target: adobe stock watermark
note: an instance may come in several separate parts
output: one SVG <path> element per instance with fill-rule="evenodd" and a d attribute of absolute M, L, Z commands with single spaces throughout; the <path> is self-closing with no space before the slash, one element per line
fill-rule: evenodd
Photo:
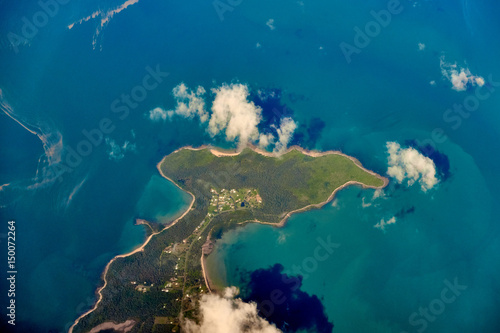
<path fill-rule="evenodd" d="M 41 9 L 34 13 L 29 20 L 25 15 L 21 20 L 23 23 L 19 34 L 12 32 L 8 33 L 7 37 L 13 48 L 16 55 L 19 51 L 19 46 L 29 43 L 38 33 L 40 28 L 41 29 L 46 26 L 51 18 L 53 18 L 59 13 L 60 6 L 68 4 L 70 0 L 41 0 L 37 2 Z"/>
<path fill-rule="evenodd" d="M 60 163 L 51 166 L 51 170 L 52 176 L 62 182 L 62 176 L 67 172 L 71 172 L 81 164 L 84 158 L 90 155 L 96 147 L 100 146 L 103 143 L 105 134 L 110 134 L 116 129 L 116 125 L 112 119 L 106 117 L 97 122 L 96 127 L 89 130 L 83 129 L 81 133 L 85 138 L 78 142 L 75 148 L 68 146 L 64 146 L 65 155 L 65 159 Z M 117 115 L 120 120 L 125 120 L 129 115 L 131 110 L 136 109 L 142 101 L 146 99 L 149 92 L 157 88 L 170 73 L 160 71 L 160 66 L 157 64 L 155 70 L 148 65 L 145 69 L 147 73 L 142 79 L 142 83 L 133 87 L 128 94 L 123 93 L 120 97 L 113 100 L 110 106 L 111 112 Z"/>
<path fill-rule="evenodd" d="M 352 63 L 352 58 L 353 54 L 358 54 L 371 43 L 371 41 L 381 33 L 382 29 L 387 27 L 392 21 L 393 16 L 401 13 L 404 9 L 399 0 L 389 0 L 387 4 L 387 9 L 383 9 L 377 12 L 373 10 L 370 11 L 370 15 L 375 19 L 366 23 L 363 30 L 356 25 L 353 29 L 355 33 L 353 40 L 353 44 L 350 44 L 344 41 L 339 44 L 339 46 L 348 64 Z"/>
<path fill-rule="evenodd" d="M 433 322 L 445 311 L 447 306 L 455 302 L 458 298 L 468 287 L 464 285 L 459 284 L 457 276 L 455 277 L 452 284 L 447 278 L 443 282 L 445 286 L 441 291 L 439 297 L 436 298 L 430 301 L 426 307 L 419 307 L 418 311 L 413 312 L 408 318 L 408 322 L 415 330 L 413 331 L 420 333 L 424 332 L 428 327 L 429 323 Z M 409 333 L 409 331 L 403 331 L 400 333 Z"/>
<path fill-rule="evenodd" d="M 326 240 L 321 237 L 317 237 L 316 240 L 318 244 L 314 249 L 312 255 L 303 259 L 301 263 L 292 265 L 291 270 L 284 271 L 282 277 L 282 282 L 287 285 L 294 284 L 290 289 L 294 292 L 300 285 L 300 280 L 294 276 L 301 275 L 303 280 L 307 280 L 313 272 L 314 273 L 319 268 L 319 263 L 324 262 L 329 259 L 336 249 L 340 248 L 340 244 L 331 242 L 331 236 L 327 236 Z M 283 290 L 276 288 L 270 292 L 268 299 L 260 302 L 258 306 L 260 314 L 267 318 L 268 318 L 275 312 L 275 307 L 285 303 L 287 299 Z M 286 276 L 293 276 L 290 278 L 286 278 Z"/>
<path fill-rule="evenodd" d="M 454 131 L 458 130 L 462 125 L 464 120 L 468 119 L 472 115 L 480 108 L 481 102 L 483 102 L 490 98 L 497 90 L 500 86 L 500 81 L 496 82 L 493 79 L 492 74 L 490 74 L 486 83 L 482 86 L 478 86 L 474 89 L 474 93 L 466 96 L 461 103 L 455 103 L 452 107 L 445 110 L 442 116 L 443 121 Z M 436 144 L 442 144 L 448 140 L 445 129 L 441 127 L 437 127 L 432 130 L 429 138 L 422 140 L 415 140 L 420 150 L 429 156 L 436 152 Z"/>
<path fill-rule="evenodd" d="M 244 1 L 242 0 L 213 0 L 212 4 L 221 22 L 224 21 L 224 14 L 227 12 L 231 12 Z"/>

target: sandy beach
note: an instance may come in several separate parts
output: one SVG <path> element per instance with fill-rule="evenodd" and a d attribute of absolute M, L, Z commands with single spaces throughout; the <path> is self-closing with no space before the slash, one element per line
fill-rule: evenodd
<path fill-rule="evenodd" d="M 386 187 L 389 181 L 388 178 L 381 176 L 374 172 L 363 167 L 359 160 L 351 156 L 345 154 L 339 151 L 326 151 L 322 152 L 306 150 L 298 146 L 291 146 L 284 152 L 280 154 L 276 154 L 265 151 L 253 145 L 249 145 L 248 148 L 266 157 L 278 157 L 291 151 L 296 150 L 306 155 L 313 157 L 319 157 L 332 154 L 340 155 L 350 159 L 360 168 L 366 172 L 371 174 L 384 181 L 382 186 L 371 186 L 355 181 L 349 181 L 335 189 L 325 201 L 316 204 L 312 204 L 296 210 L 286 213 L 279 223 L 274 223 L 256 220 L 250 220 L 242 222 L 239 224 L 250 223 L 257 223 L 269 225 L 276 227 L 283 227 L 288 219 L 295 213 L 303 212 L 308 210 L 322 207 L 333 200 L 337 192 L 351 185 L 359 185 L 365 188 L 369 188 L 380 189 Z M 238 156 L 243 150 L 225 150 L 207 145 L 198 147 L 186 146 L 174 151 L 173 153 L 186 149 L 197 151 L 205 149 L 209 149 L 212 154 L 218 157 Z M 209 286 L 211 285 L 209 276 L 205 266 L 205 257 L 202 253 L 201 260 L 202 273 L 209 292 L 216 291 Z M 170 180 L 169 178 L 162 174 L 166 178 Z"/>
<path fill-rule="evenodd" d="M 97 333 L 103 330 L 107 330 L 112 329 L 115 331 L 123 333 L 129 332 L 133 327 L 136 323 L 134 320 L 128 320 L 126 321 L 118 324 L 113 322 L 106 322 L 99 325 L 93 328 L 89 333 Z"/>
<path fill-rule="evenodd" d="M 208 274 L 205 267 L 205 255 L 202 253 L 200 261 L 201 261 L 202 272 L 205 282 L 205 284 L 207 288 L 210 293 L 212 292 L 210 278 L 209 280 Z"/>
<path fill-rule="evenodd" d="M 278 157 L 291 151 L 296 150 L 306 155 L 313 157 L 319 157 L 327 155 L 339 155 L 348 158 L 356 164 L 360 168 L 366 172 L 371 174 L 384 181 L 384 185 L 377 187 L 364 186 L 364 187 L 377 188 L 383 188 L 388 184 L 389 180 L 385 177 L 381 176 L 374 172 L 370 170 L 363 167 L 359 160 L 354 157 L 350 156 L 339 151 L 321 151 L 307 150 L 301 147 L 297 146 L 292 146 L 283 152 L 279 153 L 279 154 L 266 151 L 254 145 L 249 145 L 245 148 L 249 148 L 255 152 L 267 157 Z M 191 150 L 197 151 L 205 149 L 209 149 L 211 153 L 215 156 L 219 157 L 238 156 L 242 151 L 242 149 L 236 150 L 225 150 L 215 147 L 208 145 L 204 145 L 199 147 L 186 146 L 178 149 L 171 153 L 172 154 L 186 149 Z M 166 178 L 168 178 L 161 174 Z"/>
<path fill-rule="evenodd" d="M 125 254 L 115 256 L 106 266 L 102 275 L 103 277 L 104 285 L 96 290 L 96 294 L 98 295 L 98 299 L 93 308 L 86 312 L 76 319 L 74 323 L 70 328 L 68 332 L 72 333 L 74 328 L 79 322 L 80 320 L 96 310 L 103 297 L 101 292 L 107 287 L 107 279 L 106 277 L 110 266 L 116 259 L 127 257 L 144 250 L 144 248 L 154 236 L 165 231 L 180 221 L 191 209 L 194 203 L 195 199 L 194 195 L 190 192 L 186 191 L 191 195 L 192 200 L 187 210 L 179 217 L 166 227 L 160 231 L 151 234 L 141 246 L 130 252 Z M 178 185 L 169 178 L 162 173 L 160 166 L 161 162 L 156 165 L 161 175 L 173 183 L 180 188 Z"/>
<path fill-rule="evenodd" d="M 252 220 L 241 222 L 242 224 L 251 222 L 265 224 L 280 227 L 284 226 L 289 217 L 294 214 L 316 208 L 320 208 L 332 200 L 337 192 L 346 187 L 352 185 L 360 185 L 364 188 L 373 188 L 377 189 L 385 187 L 388 183 L 388 179 L 379 175 L 374 172 L 363 167 L 358 160 L 339 151 L 327 151 L 323 152 L 315 151 L 310 151 L 297 146 L 290 147 L 284 152 L 280 154 L 270 153 L 252 145 L 246 146 L 259 154 L 268 157 L 278 157 L 291 151 L 296 150 L 306 155 L 314 157 L 318 157 L 331 154 L 337 154 L 349 158 L 361 169 L 383 180 L 383 185 L 376 187 L 372 186 L 368 186 L 362 183 L 354 181 L 349 181 L 335 189 L 326 201 L 316 204 L 312 204 L 296 210 L 287 213 L 279 223 L 273 223 L 256 220 Z M 190 194 L 192 199 L 188 209 L 168 226 L 159 232 L 151 234 L 142 245 L 129 253 L 115 256 L 106 266 L 102 275 L 104 283 L 102 287 L 98 288 L 96 292 L 98 299 L 93 308 L 78 317 L 70 328 L 68 333 L 72 333 L 74 328 L 79 322 L 83 318 L 93 312 L 97 308 L 103 297 L 101 292 L 107 287 L 107 274 L 110 266 L 116 259 L 127 257 L 144 250 L 144 248 L 154 236 L 166 230 L 177 223 L 191 210 L 195 200 L 194 196 L 191 192 L 187 191 L 186 192 Z M 199 147 L 186 146 L 176 150 L 170 154 L 186 149 L 197 151 L 205 149 L 209 149 L 212 154 L 217 157 L 236 156 L 240 154 L 243 150 L 224 150 L 208 145 L 204 145 Z M 202 253 L 201 260 L 202 273 L 209 292 L 212 292 L 207 271 L 205 265 L 205 259 Z M 179 188 L 184 191 L 180 186 L 162 172 L 161 167 L 164 158 L 157 164 L 157 168 L 162 177 L 166 178 Z M 138 224 L 147 224 L 146 221 L 138 220 Z"/>

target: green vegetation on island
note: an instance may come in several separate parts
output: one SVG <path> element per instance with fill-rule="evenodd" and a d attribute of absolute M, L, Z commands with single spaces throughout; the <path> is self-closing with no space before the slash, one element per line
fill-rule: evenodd
<path fill-rule="evenodd" d="M 111 263 L 105 277 L 106 287 L 100 291 L 102 298 L 95 310 L 80 319 L 73 332 L 87 332 L 98 325 L 110 321 L 117 323 L 132 319 L 137 322 L 130 332 L 179 332 L 183 318 L 197 319 L 197 303 L 202 294 L 209 292 L 202 270 L 202 258 L 210 253 L 214 243 L 227 230 L 247 221 L 258 221 L 277 225 L 284 222 L 291 212 L 319 206 L 331 199 L 334 191 L 346 184 L 357 183 L 367 187 L 378 188 L 386 185 L 385 179 L 361 167 L 357 161 L 344 155 L 335 153 L 310 155 L 298 149 L 292 149 L 279 157 L 269 156 L 248 148 L 237 155 L 220 157 L 213 154 L 210 148 L 196 149 L 185 148 L 177 151 L 165 157 L 159 165 L 161 174 L 194 196 L 190 210 L 174 223 L 155 232 L 143 249 L 128 256 L 117 259 Z M 145 221 L 141 221 L 147 228 L 151 227 Z"/>

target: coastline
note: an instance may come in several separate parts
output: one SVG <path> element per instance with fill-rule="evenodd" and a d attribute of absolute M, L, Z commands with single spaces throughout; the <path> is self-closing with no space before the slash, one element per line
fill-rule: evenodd
<path fill-rule="evenodd" d="M 118 259 L 127 257 L 144 250 L 145 247 L 154 236 L 165 231 L 180 221 L 192 208 L 195 201 L 194 195 L 190 192 L 183 189 L 170 178 L 163 173 L 161 169 L 161 165 L 166 157 L 170 155 L 186 149 L 196 151 L 207 149 L 215 156 L 220 157 L 239 155 L 242 151 L 237 149 L 233 150 L 225 150 L 209 145 L 203 145 L 199 147 L 186 146 L 179 148 L 168 155 L 162 158 L 156 166 L 161 176 L 168 180 L 180 189 L 190 194 L 192 199 L 190 204 L 184 213 L 161 231 L 152 233 L 141 246 L 130 252 L 125 254 L 118 255 L 111 259 L 106 266 L 102 274 L 104 285 L 96 290 L 96 294 L 98 295 L 98 299 L 93 308 L 78 317 L 70 328 L 68 333 L 73 333 L 74 327 L 78 324 L 80 320 L 96 310 L 103 297 L 102 292 L 107 285 L 107 275 L 109 268 L 114 261 Z M 271 153 L 263 150 L 253 145 L 249 145 L 245 148 L 249 148 L 255 152 L 267 157 L 277 157 L 295 150 L 312 157 L 318 157 L 333 154 L 340 155 L 348 158 L 364 171 L 375 176 L 383 181 L 382 186 L 371 186 L 355 181 L 349 181 L 335 189 L 325 201 L 317 204 L 311 204 L 302 208 L 286 213 L 279 223 L 273 223 L 256 220 L 243 221 L 239 224 L 250 223 L 257 223 L 269 225 L 276 227 L 283 227 L 288 219 L 294 214 L 316 208 L 320 208 L 332 200 L 337 192 L 346 187 L 352 185 L 360 185 L 364 188 L 369 188 L 380 189 L 387 186 L 389 179 L 363 167 L 359 160 L 351 156 L 345 154 L 339 151 L 328 151 L 322 152 L 311 150 L 307 150 L 298 146 L 291 146 L 285 151 L 279 154 Z M 210 279 L 205 264 L 205 258 L 202 252 L 201 261 L 202 273 L 207 287 L 210 293 L 212 293 L 210 286 Z"/>
<path fill-rule="evenodd" d="M 296 145 L 288 147 L 284 152 L 278 154 L 266 151 L 252 144 L 248 144 L 246 147 L 259 154 L 268 157 L 273 157 L 277 158 L 294 150 L 298 151 L 305 155 L 313 157 L 319 157 L 327 155 L 339 155 L 347 158 L 354 162 L 356 165 L 364 171 L 382 180 L 384 184 L 378 187 L 370 186 L 360 183 L 359 184 L 364 186 L 364 188 L 374 188 L 378 189 L 387 186 L 389 179 L 378 174 L 371 170 L 365 168 L 357 158 L 348 155 L 340 151 L 336 151 L 332 150 L 324 151 L 308 150 Z M 190 150 L 197 151 L 207 149 L 215 156 L 220 157 L 240 155 L 244 148 L 238 149 L 226 150 L 210 145 L 203 145 L 198 147 L 189 146 L 185 146 L 178 149 L 169 154 L 173 154 L 183 150 Z M 164 157 L 159 164 L 163 162 Z M 165 178 L 170 179 L 162 174 Z"/>
<path fill-rule="evenodd" d="M 325 151 L 323 152 L 311 150 L 307 150 L 298 146 L 290 146 L 285 152 L 278 154 L 271 153 L 263 150 L 253 145 L 249 145 L 248 148 L 266 157 L 278 157 L 291 151 L 296 150 L 306 155 L 313 157 L 319 157 L 333 154 L 343 156 L 348 158 L 364 171 L 382 180 L 383 184 L 380 186 L 372 186 L 356 181 L 349 181 L 335 189 L 325 201 L 315 204 L 311 204 L 301 208 L 288 212 L 278 223 L 274 223 L 257 220 L 250 220 L 238 223 L 240 224 L 249 223 L 258 223 L 272 226 L 278 228 L 283 227 L 287 221 L 293 214 L 302 212 L 317 208 L 317 210 L 333 200 L 337 192 L 351 185 L 359 185 L 363 188 L 381 189 L 387 186 L 389 182 L 389 179 L 378 174 L 371 170 L 365 168 L 357 158 L 350 156 L 339 151 Z M 207 149 L 209 149 L 212 154 L 218 157 L 233 156 L 239 155 L 242 151 L 237 149 L 233 150 L 225 150 L 209 145 L 203 145 L 199 147 L 186 146 L 180 148 L 170 153 L 172 154 L 186 149 L 196 151 Z M 210 287 L 210 286 L 214 287 L 211 282 L 206 266 L 206 258 L 202 252 L 201 261 L 202 273 L 209 292 L 215 291 L 217 290 Z M 161 164 L 165 157 L 164 157 L 157 167 Z M 166 178 L 172 181 L 172 180 L 162 174 Z"/>
<path fill-rule="evenodd" d="M 256 223 L 268 225 L 273 226 L 279 228 L 284 226 L 288 220 L 293 214 L 303 212 L 314 209 L 318 209 L 322 207 L 333 200 L 337 192 L 349 186 L 354 185 L 359 185 L 366 190 L 366 188 L 379 189 L 384 188 L 387 184 L 384 183 L 384 185 L 376 187 L 374 186 L 369 186 L 365 184 L 355 181 L 349 181 L 344 184 L 336 188 L 326 200 L 320 203 L 307 205 L 307 206 L 286 213 L 284 217 L 278 223 L 274 223 L 257 220 L 249 220 L 241 222 L 238 224 L 252 223 Z"/>
<path fill-rule="evenodd" d="M 159 232 L 154 232 L 147 238 L 143 244 L 134 250 L 128 253 L 115 256 L 109 261 L 104 270 L 102 274 L 102 278 L 104 282 L 104 285 L 96 290 L 96 294 L 98 295 L 98 299 L 93 308 L 78 317 L 70 328 L 69 327 L 68 333 L 73 333 L 73 329 L 79 322 L 82 319 L 91 313 L 96 310 L 103 297 L 101 292 L 107 287 L 107 278 L 106 278 L 109 268 L 114 261 L 118 259 L 127 257 L 139 252 L 143 251 L 145 247 L 154 236 L 163 232 L 171 227 L 180 221 L 192 208 L 195 201 L 195 197 L 192 193 L 181 188 L 178 185 L 165 175 L 162 173 L 160 166 L 163 160 L 163 159 L 157 164 L 157 168 L 162 176 L 167 179 L 173 183 L 182 190 L 190 194 L 192 199 L 190 205 L 183 214 Z"/>
<path fill-rule="evenodd" d="M 202 251 L 201 260 L 200 258 L 201 264 L 203 277 L 205 281 L 205 284 L 210 294 L 211 292 L 212 294 L 212 287 L 211 289 L 212 284 L 207 271 L 206 266 L 206 258 Z"/>

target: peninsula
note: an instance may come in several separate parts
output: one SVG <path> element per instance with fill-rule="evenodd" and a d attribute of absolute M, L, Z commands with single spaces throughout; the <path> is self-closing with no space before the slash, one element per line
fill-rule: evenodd
<path fill-rule="evenodd" d="M 152 231 L 145 243 L 138 249 L 128 254 L 115 257 L 106 267 L 103 277 L 103 286 L 97 290 L 98 301 L 93 308 L 78 318 L 70 329 L 70 333 L 88 332 L 99 327 L 111 327 L 116 323 L 127 323 L 127 332 L 179 332 L 183 318 L 197 319 L 197 304 L 202 294 L 212 292 L 204 267 L 204 258 L 209 255 L 215 243 L 226 231 L 244 223 L 253 222 L 282 226 L 293 213 L 321 207 L 332 199 L 337 191 L 349 185 L 358 185 L 364 188 L 381 188 L 387 185 L 388 180 L 362 167 L 361 163 L 354 158 L 336 151 L 320 152 L 307 151 L 299 147 L 292 147 L 279 156 L 252 147 L 237 151 L 224 151 L 208 146 L 197 148 L 185 147 L 171 153 L 158 164 L 160 174 L 193 196 L 191 205 L 183 215 L 171 223 L 155 231 L 146 221 L 139 220 L 137 224 L 143 224 Z"/>

